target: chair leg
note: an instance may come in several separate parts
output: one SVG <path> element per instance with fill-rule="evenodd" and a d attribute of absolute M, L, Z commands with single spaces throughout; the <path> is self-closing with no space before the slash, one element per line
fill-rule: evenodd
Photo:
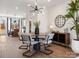
<path fill-rule="evenodd" d="M 36 52 L 32 52 L 28 50 L 29 51 L 26 51 L 22 54 L 24 55 L 22 56 L 31 57 L 36 54 Z"/>
<path fill-rule="evenodd" d="M 44 50 L 40 51 L 41 52 L 47 55 L 51 54 L 52 52 L 53 54 L 53 51 L 49 49 L 48 49 L 46 45 L 44 45 Z"/>
<path fill-rule="evenodd" d="M 29 45 L 29 50 L 24 52 L 23 55 L 23 56 L 30 57 L 31 57 L 37 53 L 34 51 L 33 52 L 30 50 L 30 46 Z"/>
<path fill-rule="evenodd" d="M 25 55 L 29 52 L 31 51 L 29 49 L 27 52 L 26 50 L 23 54 L 23 56 L 29 57 L 31 56 Z"/>
<path fill-rule="evenodd" d="M 27 46 L 26 45 L 22 45 L 18 48 L 21 49 L 27 49 Z"/>

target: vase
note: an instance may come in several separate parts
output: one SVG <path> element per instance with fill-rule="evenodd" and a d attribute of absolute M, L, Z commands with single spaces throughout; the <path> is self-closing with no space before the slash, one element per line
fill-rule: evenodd
<path fill-rule="evenodd" d="M 39 35 L 39 28 L 37 26 L 35 29 L 35 35 Z"/>
<path fill-rule="evenodd" d="M 72 50 L 74 53 L 79 54 L 79 41 L 74 39 L 72 39 L 71 46 Z"/>

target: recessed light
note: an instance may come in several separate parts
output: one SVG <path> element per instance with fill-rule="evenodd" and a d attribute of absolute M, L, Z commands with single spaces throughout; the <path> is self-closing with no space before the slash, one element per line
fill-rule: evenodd
<path fill-rule="evenodd" d="M 48 0 L 49 3 L 51 0 Z"/>
<path fill-rule="evenodd" d="M 16 10 L 18 10 L 18 6 L 16 6 Z"/>
<path fill-rule="evenodd" d="M 34 4 L 37 5 L 37 3 Z"/>

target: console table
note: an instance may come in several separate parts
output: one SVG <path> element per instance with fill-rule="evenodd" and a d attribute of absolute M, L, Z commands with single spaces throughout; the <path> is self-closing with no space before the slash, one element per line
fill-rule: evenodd
<path fill-rule="evenodd" d="M 69 46 L 70 42 L 70 34 L 69 33 L 65 33 L 55 32 L 51 32 L 56 34 L 54 35 L 53 39 L 53 42 L 57 44 L 59 44 L 65 46 Z"/>

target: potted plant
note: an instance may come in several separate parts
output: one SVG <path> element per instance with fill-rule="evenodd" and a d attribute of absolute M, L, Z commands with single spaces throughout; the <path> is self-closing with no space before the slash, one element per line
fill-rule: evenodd
<path fill-rule="evenodd" d="M 76 33 L 77 38 L 72 40 L 71 43 L 71 47 L 74 52 L 79 54 L 79 18 L 78 14 L 79 8 L 79 0 L 71 0 L 71 3 L 67 4 L 69 5 L 68 11 L 67 9 L 67 14 L 64 16 L 67 18 L 72 18 L 74 22 L 74 26 L 72 26 L 71 30 L 74 29 Z"/>
<path fill-rule="evenodd" d="M 35 34 L 38 35 L 39 35 L 39 29 L 40 21 L 36 21 L 34 22 L 35 30 Z"/>

